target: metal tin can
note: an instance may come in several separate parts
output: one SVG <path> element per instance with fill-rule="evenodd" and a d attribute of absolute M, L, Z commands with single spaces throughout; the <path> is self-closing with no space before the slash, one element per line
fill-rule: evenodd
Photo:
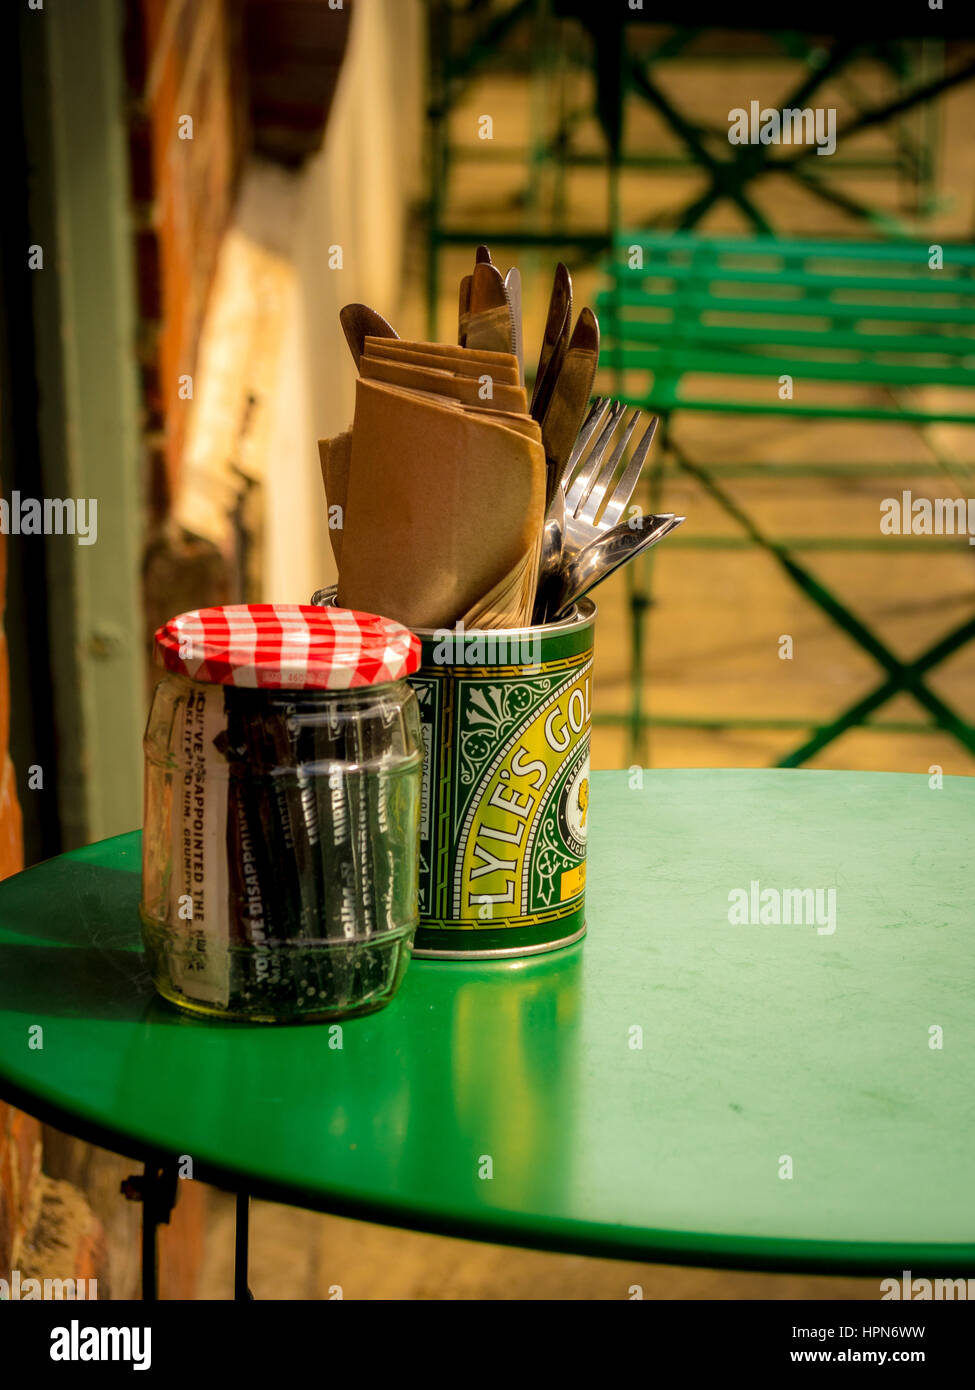
<path fill-rule="evenodd" d="M 422 643 L 421 666 L 409 679 L 419 699 L 424 756 L 420 834 L 420 917 L 412 954 L 420 958 L 465 959 L 523 956 L 556 949 L 578 940 L 585 932 L 585 883 L 588 819 L 592 665 L 595 604 L 584 598 L 568 619 L 535 627 L 489 631 L 417 631 Z M 330 602 L 331 590 L 316 593 L 312 602 Z"/>

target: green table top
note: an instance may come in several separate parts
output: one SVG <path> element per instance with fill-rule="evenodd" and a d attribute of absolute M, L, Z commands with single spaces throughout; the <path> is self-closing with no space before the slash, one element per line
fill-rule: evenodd
<path fill-rule="evenodd" d="M 126 835 L 59 857 L 0 884 L 0 1093 L 69 1130 L 136 1157 L 157 1151 L 193 1157 L 194 1175 L 300 1204 L 383 1222 L 534 1246 L 677 1262 L 875 1272 L 975 1273 L 973 925 L 971 899 L 975 853 L 975 779 L 950 778 L 933 790 L 926 776 L 798 771 L 648 771 L 637 789 L 625 773 L 596 773 L 592 787 L 588 936 L 574 948 L 509 963 L 412 962 L 398 999 L 385 1011 L 344 1024 L 339 1049 L 328 1025 L 270 1027 L 191 1019 L 154 998 L 139 955 L 139 834 Z M 835 889 L 835 926 L 730 924 L 729 893 L 757 889 Z"/>

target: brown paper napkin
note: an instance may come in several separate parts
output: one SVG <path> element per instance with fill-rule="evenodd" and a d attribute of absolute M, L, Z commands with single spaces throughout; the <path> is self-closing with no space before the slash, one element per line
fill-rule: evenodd
<path fill-rule="evenodd" d="M 439 394 L 472 406 L 491 404 L 497 409 L 512 413 L 526 414 L 528 406 L 527 397 L 523 388 L 492 381 L 491 394 L 487 401 L 481 394 L 482 388 L 477 378 L 438 368 L 423 367 L 386 358 L 375 358 L 364 354 L 360 360 L 360 379 L 366 378 L 421 391 Z"/>
<path fill-rule="evenodd" d="M 451 343 L 427 343 L 411 340 L 380 338 L 368 334 L 364 341 L 364 350 L 382 356 L 382 350 L 391 346 L 426 355 L 446 357 L 457 360 L 483 362 L 489 366 L 517 368 L 517 359 L 514 354 L 508 351 L 498 351 L 486 349 L 476 349 Z"/>
<path fill-rule="evenodd" d="M 352 432 L 347 431 L 331 439 L 320 439 L 318 444 L 327 510 L 339 507 L 339 516 L 343 523 L 347 504 L 348 480 L 351 457 Z M 539 423 L 530 415 L 520 416 L 488 408 L 460 406 L 464 413 L 500 419 L 508 429 L 512 429 L 541 445 L 541 431 Z M 342 529 L 333 527 L 329 515 L 329 535 L 336 564 L 340 561 Z M 441 399 L 433 395 L 432 400 Z"/>
<path fill-rule="evenodd" d="M 455 354 L 431 352 L 425 352 L 413 347 L 405 347 L 399 340 L 367 338 L 363 355 L 373 359 L 378 358 L 453 372 L 460 375 L 478 378 L 487 374 L 495 382 L 507 385 L 518 386 L 520 381 L 516 358 L 509 362 L 502 360 L 507 354 L 469 352 L 461 348 L 456 349 Z"/>
<path fill-rule="evenodd" d="M 329 516 L 329 536 L 336 564 L 340 563 L 341 546 L 347 498 L 352 438 L 351 432 L 345 432 L 329 440 L 318 440 L 320 460 L 328 510 L 335 506 L 341 508 L 339 516 L 341 524 L 338 528 L 333 527 Z"/>
<path fill-rule="evenodd" d="M 541 443 L 484 410 L 465 410 L 459 401 L 418 395 L 402 386 L 364 377 L 357 384 L 338 595 L 341 606 L 382 613 L 415 628 L 452 627 L 457 619 L 472 612 L 503 617 L 507 626 L 517 604 L 530 612 L 529 574 L 532 592 L 545 505 L 545 461 Z M 504 610 L 490 601 L 492 592 L 500 589 Z M 340 486 L 341 467 L 333 473 Z"/>
<path fill-rule="evenodd" d="M 461 621 L 465 630 L 483 629 L 488 630 L 525 626 L 529 624 L 534 600 L 534 593 L 537 574 L 537 561 L 530 552 L 526 552 L 519 562 L 495 587 L 462 616 Z"/>
<path fill-rule="evenodd" d="M 482 406 L 464 406 L 465 412 L 471 415 L 480 415 L 501 420 L 507 428 L 512 429 L 528 438 L 536 441 L 541 445 L 541 426 L 531 415 L 519 415 Z"/>

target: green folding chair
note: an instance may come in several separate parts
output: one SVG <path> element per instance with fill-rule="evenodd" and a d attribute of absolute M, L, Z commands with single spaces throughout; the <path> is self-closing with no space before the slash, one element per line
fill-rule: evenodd
<path fill-rule="evenodd" d="M 631 370 L 653 374 L 646 393 L 629 398 L 661 415 L 661 444 L 678 469 L 697 481 L 739 525 L 744 543 L 762 547 L 806 596 L 878 663 L 884 678 L 872 692 L 818 728 L 779 762 L 779 766 L 799 766 L 904 690 L 929 715 L 930 723 L 909 726 L 913 729 L 941 728 L 975 754 L 975 726 L 939 697 L 925 681 L 931 670 L 975 637 L 975 615 L 909 662 L 895 655 L 868 624 L 798 560 L 797 551 L 827 546 L 832 538 L 774 539 L 739 505 L 711 468 L 692 458 L 675 436 L 674 421 L 684 411 L 904 423 L 923 431 L 936 422 L 975 427 L 975 246 L 944 245 L 940 264 L 929 245 L 790 240 L 775 238 L 711 239 L 681 233 L 620 235 L 606 269 L 608 283 L 597 299 L 603 334 L 603 360 L 622 382 Z M 628 724 L 631 755 L 636 756 L 651 723 L 694 724 L 694 720 L 649 715 L 644 710 L 644 649 L 652 570 L 649 561 L 631 583 L 631 695 L 629 712 L 610 718 Z M 775 390 L 759 401 L 742 394 L 742 381 L 787 377 L 797 381 L 871 388 L 865 401 L 781 399 Z M 651 506 L 657 505 L 667 460 L 661 451 L 651 482 Z M 722 541 L 689 530 L 672 544 L 711 546 Z M 918 545 L 916 537 L 878 537 L 859 546 Z M 912 394 L 927 387 L 952 387 L 951 403 Z M 752 727 L 765 721 L 720 719 L 722 727 Z M 767 475 L 777 471 L 773 463 L 754 467 Z M 936 464 L 950 474 L 952 466 L 941 457 Z M 955 485 L 968 481 L 955 470 Z M 701 385 L 691 394 L 688 378 Z"/>

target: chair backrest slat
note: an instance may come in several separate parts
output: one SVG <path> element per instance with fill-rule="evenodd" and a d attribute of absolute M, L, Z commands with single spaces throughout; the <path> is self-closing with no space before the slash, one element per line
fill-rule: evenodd
<path fill-rule="evenodd" d="M 664 233 L 637 232 L 620 234 L 615 241 L 614 261 L 623 262 L 633 246 L 658 252 L 684 251 L 703 258 L 727 255 L 742 257 L 774 257 L 786 261 L 807 259 L 887 262 L 911 264 L 917 269 L 927 266 L 930 253 L 929 244 L 904 242 L 857 242 L 784 238 L 761 236 L 743 238 L 703 237 L 693 231 Z M 962 243 L 941 243 L 946 263 L 975 266 L 975 246 Z"/>
<path fill-rule="evenodd" d="M 656 262 L 640 270 L 624 265 L 616 267 L 615 278 L 624 286 L 641 283 L 647 280 L 669 280 L 675 283 L 765 285 L 859 292 L 889 291 L 894 294 L 945 295 L 975 302 L 975 275 L 966 267 L 956 268 L 950 264 L 938 273 L 893 275 L 873 275 L 858 273 L 829 273 L 813 270 L 797 270 L 784 267 L 776 269 L 694 263 Z"/>
<path fill-rule="evenodd" d="M 679 383 L 686 374 L 734 378 L 786 374 L 816 381 L 885 386 L 941 386 L 975 390 L 975 246 L 943 244 L 941 269 L 928 268 L 936 249 L 923 244 L 827 242 L 773 238 L 705 238 L 691 232 L 623 234 L 618 240 L 608 269 L 610 285 L 597 296 L 608 368 L 650 370 L 656 376 L 651 396 L 662 395 L 677 405 L 683 398 Z M 723 399 L 687 401 L 707 408 L 722 409 Z M 946 405 L 933 405 L 927 418 L 942 419 Z M 719 385 L 722 398 L 727 398 L 727 385 Z"/>
<path fill-rule="evenodd" d="M 725 343 L 734 346 L 757 345 L 774 352 L 778 347 L 807 348 L 814 352 L 844 352 L 893 357 L 943 356 L 950 358 L 973 358 L 973 365 L 968 369 L 975 386 L 975 345 L 969 337 L 915 334 L 907 339 L 896 333 L 874 333 L 845 329 L 813 331 L 788 325 L 703 324 L 698 321 L 667 321 L 623 318 L 616 321 L 613 331 L 606 334 L 606 341 L 627 345 L 659 344 L 662 348 L 670 344 L 688 345 Z"/>
<path fill-rule="evenodd" d="M 704 373 L 726 376 L 769 376 L 770 372 L 790 375 L 812 380 L 909 385 L 954 386 L 975 388 L 975 374 L 971 370 L 952 366 L 931 366 L 914 362 L 887 363 L 868 359 L 852 363 L 741 352 L 722 352 L 714 349 L 674 348 L 655 348 L 645 345 L 626 352 L 625 365 L 632 368 Z M 615 367 L 612 345 L 607 355 L 606 366 Z"/>
<path fill-rule="evenodd" d="M 736 297 L 700 292 L 657 293 L 627 289 L 617 293 L 602 291 L 597 297 L 597 306 L 612 314 L 615 305 L 624 308 L 659 308 L 670 310 L 674 318 L 721 312 L 730 314 L 813 318 L 855 321 L 888 321 L 906 324 L 912 322 L 975 325 L 975 306 L 950 306 L 836 302 L 810 298 Z"/>

